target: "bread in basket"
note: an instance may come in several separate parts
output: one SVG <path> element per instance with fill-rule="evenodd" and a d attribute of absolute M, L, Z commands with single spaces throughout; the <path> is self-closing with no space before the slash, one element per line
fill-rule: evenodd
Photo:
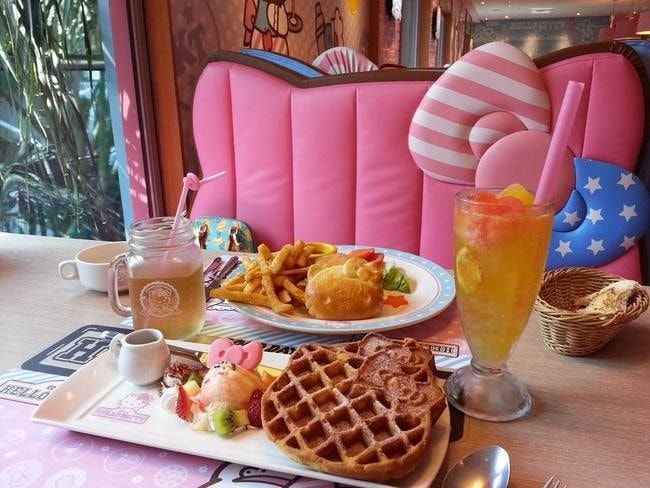
<path fill-rule="evenodd" d="M 619 308 L 610 312 L 580 313 L 579 304 L 584 297 L 596 293 L 613 283 L 623 280 L 621 277 L 591 268 L 561 268 L 544 273 L 541 288 L 534 307 L 538 314 L 544 343 L 552 350 L 563 355 L 582 356 L 596 352 L 608 343 L 624 325 L 634 320 L 647 309 L 649 301 L 648 295 L 642 286 L 635 284 L 629 291 Z"/>

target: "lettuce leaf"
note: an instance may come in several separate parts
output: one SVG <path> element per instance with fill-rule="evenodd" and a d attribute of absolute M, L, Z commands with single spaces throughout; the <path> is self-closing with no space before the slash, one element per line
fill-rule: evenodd
<path fill-rule="evenodd" d="M 394 266 L 385 272 L 383 282 L 383 288 L 390 291 L 399 291 L 403 293 L 410 294 L 411 292 L 410 286 L 407 275 L 402 268 L 396 267 Z"/>

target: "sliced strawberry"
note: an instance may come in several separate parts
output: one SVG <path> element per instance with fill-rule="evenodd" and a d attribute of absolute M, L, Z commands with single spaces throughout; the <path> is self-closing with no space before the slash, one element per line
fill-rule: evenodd
<path fill-rule="evenodd" d="M 184 387 L 178 384 L 177 388 L 177 392 L 178 396 L 176 404 L 176 413 L 183 421 L 191 422 L 193 417 L 192 410 L 192 401 Z"/>
<path fill-rule="evenodd" d="M 261 390 L 258 389 L 253 391 L 250 398 L 247 412 L 249 420 L 251 425 L 258 428 L 262 428 L 261 411 L 261 401 L 263 393 Z"/>

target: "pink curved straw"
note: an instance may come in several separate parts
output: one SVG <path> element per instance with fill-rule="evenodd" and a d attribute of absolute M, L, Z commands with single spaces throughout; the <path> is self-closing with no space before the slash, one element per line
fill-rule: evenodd
<path fill-rule="evenodd" d="M 553 197 L 553 181 L 557 174 L 559 165 L 562 164 L 565 150 L 572 131 L 579 104 L 584 87 L 584 83 L 571 80 L 568 83 L 556 124 L 554 129 L 535 197 L 535 203 L 538 204 L 549 202 Z"/>
<path fill-rule="evenodd" d="M 201 185 L 212 181 L 226 174 L 226 170 L 212 175 L 202 179 L 200 179 L 193 173 L 189 171 L 183 179 L 183 185 L 178 204 L 174 220 L 170 234 L 174 234 L 177 230 L 180 223 L 181 215 L 184 209 L 187 196 L 189 190 L 198 192 L 201 187 Z"/>

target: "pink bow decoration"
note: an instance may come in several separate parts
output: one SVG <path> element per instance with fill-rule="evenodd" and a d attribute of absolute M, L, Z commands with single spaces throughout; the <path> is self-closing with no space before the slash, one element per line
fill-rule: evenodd
<path fill-rule="evenodd" d="M 477 167 L 490 147 L 510 134 L 522 131 L 549 133 L 551 119 L 550 101 L 542 75 L 532 60 L 519 49 L 503 42 L 493 42 L 481 46 L 466 54 L 447 69 L 430 88 L 414 114 L 409 131 L 409 149 L 417 165 L 430 176 L 441 181 L 464 184 L 474 184 Z"/>
<path fill-rule="evenodd" d="M 208 353 L 207 366 L 210 368 L 222 362 L 228 362 L 240 366 L 245 369 L 249 370 L 253 370 L 258 366 L 261 361 L 263 353 L 263 345 L 257 342 L 252 342 L 242 346 L 236 345 L 230 340 L 226 338 L 219 338 L 213 342 Z"/>

